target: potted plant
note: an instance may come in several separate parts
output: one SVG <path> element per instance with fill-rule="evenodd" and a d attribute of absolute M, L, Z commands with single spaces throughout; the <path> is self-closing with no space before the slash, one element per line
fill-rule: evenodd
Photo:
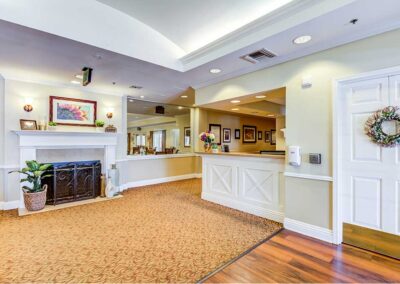
<path fill-rule="evenodd" d="M 215 139 L 215 135 L 210 131 L 204 131 L 206 132 L 202 132 L 199 136 L 200 140 L 204 142 L 204 148 L 205 152 L 209 152 L 210 150 L 211 144 Z"/>
<path fill-rule="evenodd" d="M 217 143 L 211 143 L 211 149 L 212 153 L 218 153 L 219 152 Z"/>
<path fill-rule="evenodd" d="M 98 132 L 103 132 L 104 130 L 103 128 L 105 124 L 105 122 L 100 120 L 96 120 L 95 123 L 97 133 Z"/>
<path fill-rule="evenodd" d="M 56 129 L 57 123 L 55 122 L 50 121 L 49 123 L 48 121 L 48 130 L 51 131 L 56 131 Z"/>
<path fill-rule="evenodd" d="M 24 197 L 24 201 L 26 209 L 30 211 L 37 211 L 43 209 L 46 203 L 47 185 L 42 186 L 41 183 L 42 179 L 53 175 L 45 172 L 53 165 L 49 164 L 41 164 L 36 161 L 32 160 L 33 161 L 26 161 L 26 167 L 18 171 L 13 171 L 9 173 L 17 172 L 26 176 L 19 181 L 22 183 L 28 182 L 31 185 L 24 185 L 22 188 Z"/>

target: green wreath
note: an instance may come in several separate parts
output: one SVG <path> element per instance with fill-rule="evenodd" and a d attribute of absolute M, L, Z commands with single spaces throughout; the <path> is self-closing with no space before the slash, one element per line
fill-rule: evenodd
<path fill-rule="evenodd" d="M 365 125 L 366 134 L 370 137 L 373 142 L 378 144 L 384 147 L 393 147 L 400 144 L 400 132 L 393 135 L 389 135 L 383 132 L 382 127 L 383 122 L 388 121 L 396 121 L 400 122 L 400 115 L 397 113 L 398 107 L 389 106 L 375 112 L 367 121 Z"/>

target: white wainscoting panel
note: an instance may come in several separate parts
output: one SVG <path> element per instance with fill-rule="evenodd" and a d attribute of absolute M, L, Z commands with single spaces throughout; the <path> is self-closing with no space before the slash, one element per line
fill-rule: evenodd
<path fill-rule="evenodd" d="M 279 222 L 283 222 L 283 201 L 280 197 L 283 190 L 280 186 L 279 179 L 279 175 L 283 173 L 284 167 L 284 159 L 276 158 L 258 157 L 250 158 L 245 156 L 213 155 L 202 155 L 203 167 L 203 179 L 202 198 L 209 201 L 252 214 L 274 220 Z"/>

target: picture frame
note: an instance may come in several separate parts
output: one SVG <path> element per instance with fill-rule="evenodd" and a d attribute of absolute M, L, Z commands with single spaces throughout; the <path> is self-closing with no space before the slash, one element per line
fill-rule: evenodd
<path fill-rule="evenodd" d="M 240 129 L 235 129 L 234 136 L 235 134 L 235 139 L 240 139 Z"/>
<path fill-rule="evenodd" d="M 257 127 L 255 126 L 243 125 L 243 143 L 256 143 L 257 139 L 256 132 L 257 134 Z"/>
<path fill-rule="evenodd" d="M 230 143 L 231 141 L 231 129 L 229 128 L 223 128 L 223 142 L 226 143 Z"/>
<path fill-rule="evenodd" d="M 49 117 L 51 122 L 55 122 L 59 125 L 67 125 L 80 126 L 95 127 L 95 122 L 97 118 L 97 102 L 95 101 L 79 99 L 60 97 L 54 96 L 50 96 L 49 103 Z"/>
<path fill-rule="evenodd" d="M 257 134 L 257 140 L 259 140 L 259 141 L 263 139 L 262 136 L 263 132 L 262 131 L 258 131 Z"/>
<path fill-rule="evenodd" d="M 211 131 L 215 136 L 214 144 L 215 142 L 217 145 L 221 145 L 221 125 L 219 124 L 209 124 L 209 131 Z"/>
<path fill-rule="evenodd" d="M 276 145 L 276 130 L 274 129 L 271 130 L 270 144 L 272 145 Z"/>
<path fill-rule="evenodd" d="M 189 127 L 184 127 L 184 147 L 190 147 L 191 145 L 191 128 Z"/>
<path fill-rule="evenodd" d="M 36 120 L 30 120 L 24 119 L 20 119 L 20 129 L 23 130 L 37 130 L 37 124 Z"/>
<path fill-rule="evenodd" d="M 265 131 L 265 141 L 264 139 L 265 143 L 270 143 L 270 138 L 271 134 L 270 136 L 271 132 L 269 131 Z"/>

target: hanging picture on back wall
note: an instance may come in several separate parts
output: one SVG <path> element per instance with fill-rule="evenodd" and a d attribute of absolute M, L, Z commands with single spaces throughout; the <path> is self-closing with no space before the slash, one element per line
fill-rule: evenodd
<path fill-rule="evenodd" d="M 257 136 L 256 138 L 257 129 L 256 126 L 253 126 L 243 125 L 243 143 L 256 143 Z"/>
<path fill-rule="evenodd" d="M 60 97 L 50 96 L 49 115 L 51 121 L 56 123 L 59 125 L 89 126 L 94 127 L 97 113 L 97 102 L 88 100 L 75 99 Z"/>

